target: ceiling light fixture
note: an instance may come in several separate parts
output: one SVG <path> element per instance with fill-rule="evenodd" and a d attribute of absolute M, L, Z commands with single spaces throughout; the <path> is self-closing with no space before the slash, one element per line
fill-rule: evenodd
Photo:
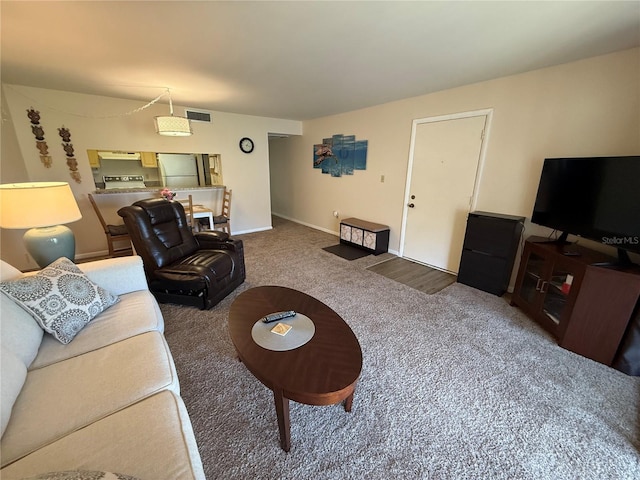
<path fill-rule="evenodd" d="M 154 120 L 157 133 L 164 136 L 188 136 L 192 135 L 192 131 L 190 121 L 188 118 L 178 116 L 174 116 L 170 90 L 166 89 L 169 96 L 170 116 L 156 116 Z"/>

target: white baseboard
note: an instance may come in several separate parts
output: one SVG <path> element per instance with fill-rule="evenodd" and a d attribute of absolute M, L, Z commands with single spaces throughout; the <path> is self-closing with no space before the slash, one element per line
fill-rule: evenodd
<path fill-rule="evenodd" d="M 339 232 L 330 230 L 322 227 L 298 220 L 299 219 L 292 218 L 278 213 L 272 212 L 272 215 L 278 216 L 279 217 L 299 224 L 318 230 L 337 236 L 339 236 Z"/>
<path fill-rule="evenodd" d="M 299 224 L 318 230 L 334 235 L 339 237 L 339 232 L 334 231 L 305 222 L 274 212 L 271 214 L 279 217 Z M 388 249 L 388 252 L 397 256 L 399 255 L 398 251 Z"/>
<path fill-rule="evenodd" d="M 245 230 L 232 232 L 231 236 L 243 234 L 252 233 L 271 230 L 274 227 L 270 226 L 267 226 L 269 227 L 262 227 L 254 229 Z"/>

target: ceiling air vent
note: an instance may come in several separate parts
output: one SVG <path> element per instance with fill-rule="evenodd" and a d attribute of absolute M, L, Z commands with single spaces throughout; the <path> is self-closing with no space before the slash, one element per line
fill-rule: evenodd
<path fill-rule="evenodd" d="M 207 112 L 187 109 L 185 109 L 185 116 L 190 120 L 194 121 L 212 123 L 211 114 Z"/>

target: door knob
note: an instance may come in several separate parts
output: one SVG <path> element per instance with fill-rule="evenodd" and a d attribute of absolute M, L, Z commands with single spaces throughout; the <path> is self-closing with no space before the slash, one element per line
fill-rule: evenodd
<path fill-rule="evenodd" d="M 409 203 L 407 206 L 410 208 L 414 208 L 415 204 L 414 206 L 414 203 Z"/>

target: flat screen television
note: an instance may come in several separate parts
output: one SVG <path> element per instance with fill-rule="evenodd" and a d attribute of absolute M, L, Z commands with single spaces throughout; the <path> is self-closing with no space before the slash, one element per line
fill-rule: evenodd
<path fill-rule="evenodd" d="M 619 157 L 547 158 L 544 162 L 531 222 L 562 232 L 558 241 L 565 242 L 568 234 L 576 235 L 606 244 L 618 249 L 618 256 L 621 263 L 629 263 L 628 251 L 640 253 L 640 156 Z"/>

